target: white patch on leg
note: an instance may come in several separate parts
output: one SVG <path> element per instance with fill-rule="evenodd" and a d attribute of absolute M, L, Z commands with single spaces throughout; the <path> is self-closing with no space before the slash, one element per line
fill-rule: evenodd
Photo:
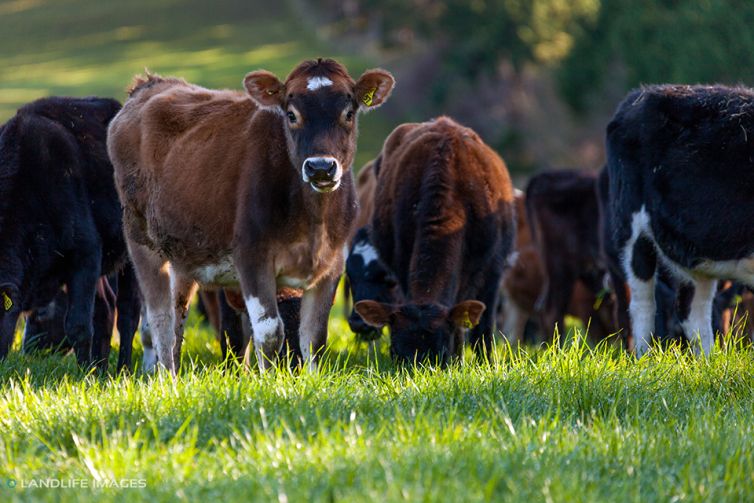
<path fill-rule="evenodd" d="M 641 357 L 648 350 L 650 338 L 655 329 L 654 323 L 656 307 L 655 302 L 655 280 L 654 276 L 648 281 L 644 281 L 635 276 L 631 264 L 634 246 L 639 236 L 643 235 L 652 240 L 652 234 L 649 216 L 644 205 L 640 210 L 632 215 L 631 235 L 623 251 L 623 266 L 631 292 L 631 297 L 629 308 L 636 356 Z"/>
<path fill-rule="evenodd" d="M 148 322 L 148 317 L 145 308 L 142 312 L 142 317 L 140 331 L 143 350 L 142 366 L 144 372 L 150 373 L 154 372 L 157 362 L 157 353 L 153 346 L 151 329 Z"/>
<path fill-rule="evenodd" d="M 690 308 L 688 319 L 681 323 L 685 335 L 692 345 L 697 355 L 701 349 L 704 355 L 709 354 L 714 343 L 714 334 L 712 330 L 712 303 L 716 292 L 717 282 L 716 280 L 705 279 L 694 281 L 694 293 Z"/>
<path fill-rule="evenodd" d="M 248 296 L 245 301 L 252 327 L 253 337 L 255 344 L 265 344 L 272 338 L 276 338 L 280 319 L 268 317 L 266 311 L 256 297 Z"/>
<path fill-rule="evenodd" d="M 154 348 L 150 347 L 144 347 L 143 351 L 143 355 L 142 364 L 144 372 L 150 373 L 154 371 L 157 364 L 157 354 Z"/>
<path fill-rule="evenodd" d="M 174 318 L 174 310 L 169 308 L 166 310 L 153 310 L 148 307 L 147 312 L 152 339 L 153 346 L 160 363 L 171 373 L 175 373 L 175 364 L 173 354 L 173 348 L 175 341 Z"/>
<path fill-rule="evenodd" d="M 520 343 L 523 341 L 524 329 L 529 316 L 527 312 L 520 308 L 507 293 L 503 293 L 505 297 L 503 301 L 502 312 L 502 324 L 501 331 L 505 338 L 512 344 Z"/>
<path fill-rule="evenodd" d="M 632 330 L 634 338 L 634 347 L 636 356 L 640 357 L 644 355 L 648 349 L 651 335 L 654 331 L 655 311 L 656 311 L 654 289 L 655 291 L 655 281 L 653 277 L 650 281 L 642 281 L 630 272 L 628 279 L 628 283 L 631 290 L 631 298 L 629 309 L 632 325 Z"/>
<path fill-rule="evenodd" d="M 365 265 L 367 265 L 374 261 L 378 259 L 378 255 L 376 249 L 368 242 L 363 242 L 356 245 L 353 250 L 352 254 L 361 257 Z"/>
<path fill-rule="evenodd" d="M 314 91 L 322 87 L 332 86 L 333 82 L 329 78 L 320 76 L 316 76 L 308 79 L 307 86 L 307 90 Z"/>
<path fill-rule="evenodd" d="M 311 371 L 318 369 L 314 354 L 312 354 L 312 348 L 317 331 L 317 328 L 321 321 L 317 319 L 317 315 L 319 306 L 316 305 L 316 295 L 312 292 L 305 292 L 302 298 L 300 312 L 299 337 L 299 345 L 302 353 L 303 365 Z"/>
<path fill-rule="evenodd" d="M 250 296 L 245 299 L 247 310 L 252 327 L 253 339 L 260 371 L 264 371 L 271 366 L 271 361 L 276 355 L 283 343 L 283 338 L 277 336 L 283 332 L 282 321 L 278 318 L 271 318 L 267 316 L 267 312 L 256 297 Z"/>

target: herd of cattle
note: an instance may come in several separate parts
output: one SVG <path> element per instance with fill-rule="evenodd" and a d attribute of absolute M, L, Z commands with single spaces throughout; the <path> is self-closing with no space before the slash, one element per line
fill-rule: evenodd
<path fill-rule="evenodd" d="M 184 324 L 191 300 L 200 285 L 202 304 L 219 334 L 223 351 L 239 356 L 254 351 L 261 370 L 288 353 L 300 364 L 314 367 L 326 343 L 328 319 L 342 272 L 354 307 L 347 322 L 360 339 L 372 340 L 390 327 L 392 356 L 403 361 L 430 359 L 444 363 L 459 355 L 466 343 L 485 355 L 498 332 L 512 341 L 548 342 L 564 331 L 566 314 L 582 319 L 594 341 L 619 333 L 626 349 L 642 356 L 652 339 L 684 338 L 697 351 L 709 353 L 715 333 L 729 330 L 733 305 L 747 311 L 754 298 L 746 285 L 754 286 L 754 200 L 754 92 L 744 88 L 663 85 L 643 87 L 626 96 L 606 130 L 607 164 L 600 172 L 566 170 L 546 171 L 532 177 L 524 192 L 514 189 L 503 160 L 472 131 L 446 117 L 398 126 L 387 138 L 380 154 L 353 176 L 358 114 L 382 105 L 390 95 L 395 81 L 386 70 L 369 70 L 355 81 L 337 61 L 320 59 L 299 64 L 283 82 L 267 71 L 250 72 L 244 79 L 245 92 L 209 90 L 175 78 L 137 77 L 123 106 L 108 98 L 47 98 L 25 105 L 0 130 L 0 358 L 8 354 L 20 315 L 26 315 L 23 350 L 73 350 L 80 364 L 106 367 L 115 320 L 120 338 L 119 368 L 130 366 L 133 335 L 141 322 L 145 370 L 160 364 L 173 374 L 179 367 Z"/>

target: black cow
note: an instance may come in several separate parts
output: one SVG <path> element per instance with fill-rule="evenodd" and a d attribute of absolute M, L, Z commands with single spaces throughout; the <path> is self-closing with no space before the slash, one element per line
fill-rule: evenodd
<path fill-rule="evenodd" d="M 353 239 L 345 267 L 346 281 L 346 288 L 350 293 L 354 304 L 363 300 L 372 300 L 380 302 L 393 304 L 401 301 L 402 295 L 396 278 L 379 259 L 376 248 L 371 244 L 368 225 L 359 229 Z M 378 339 L 381 335 L 381 330 L 366 323 L 353 308 L 348 318 L 349 328 L 362 340 L 368 341 Z"/>
<path fill-rule="evenodd" d="M 621 253 L 623 269 L 631 290 L 630 312 L 636 353 L 639 357 L 647 351 L 651 334 L 654 330 L 655 287 L 659 266 L 664 266 L 679 283 L 679 317 L 686 336 L 696 349 L 708 354 L 713 343 L 712 308 L 718 278 L 730 278 L 754 285 L 754 195 L 754 91 L 742 87 L 659 85 L 633 90 L 619 106 L 607 129 L 607 164 L 614 247 Z"/>
<path fill-rule="evenodd" d="M 24 106 L 4 126 L 0 135 L 0 296 L 3 300 L 0 315 L 0 357 L 6 356 L 12 343 L 17 319 L 22 311 L 37 309 L 48 305 L 65 284 L 69 302 L 65 324 L 66 335 L 73 343 L 80 364 L 104 361 L 100 346 L 93 348 L 93 323 L 96 286 L 100 276 L 115 272 L 126 263 L 127 255 L 121 222 L 121 210 L 113 179 L 113 169 L 108 158 L 105 142 L 108 123 L 121 107 L 116 100 L 95 98 L 45 98 Z M 131 337 L 138 321 L 137 316 L 127 331 Z"/>
<path fill-rule="evenodd" d="M 140 316 L 139 310 L 140 304 L 138 288 L 132 268 L 128 265 L 108 278 L 103 276 L 97 284 L 94 309 L 93 326 L 93 354 L 97 350 L 103 361 L 107 361 L 110 351 L 112 334 L 116 318 L 120 342 L 117 369 L 131 368 L 132 347 L 135 328 Z M 65 335 L 65 321 L 68 310 L 68 297 L 65 289 L 61 289 L 51 303 L 28 314 L 23 333 L 22 346 L 23 352 L 32 353 L 43 350 L 66 352 L 74 348 L 73 342 Z"/>

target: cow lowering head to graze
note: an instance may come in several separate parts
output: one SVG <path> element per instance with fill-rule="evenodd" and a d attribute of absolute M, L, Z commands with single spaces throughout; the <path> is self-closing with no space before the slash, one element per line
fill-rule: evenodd
<path fill-rule="evenodd" d="M 515 232 L 513 190 L 507 170 L 501 158 L 481 140 L 477 134 L 445 116 L 426 123 L 400 125 L 387 139 L 382 150 L 371 233 L 371 241 L 383 263 L 395 274 L 406 300 L 398 304 L 364 300 L 355 304 L 356 310 L 366 322 L 376 327 L 389 326 L 391 331 L 391 352 L 400 360 L 430 359 L 444 362 L 461 351 L 466 328 L 473 328 L 469 338 L 480 353 L 490 347 L 501 279 L 508 255 L 512 252 Z"/>
<path fill-rule="evenodd" d="M 369 235 L 369 228 L 365 226 L 359 229 L 353 239 L 346 263 L 346 288 L 350 293 L 354 304 L 364 300 L 371 300 L 383 303 L 398 303 L 402 297 L 399 285 L 395 277 L 379 259 L 376 248 L 372 245 Z M 353 308 L 348 318 L 349 328 L 363 340 L 374 340 L 381 336 L 381 330 L 365 322 Z"/>
<path fill-rule="evenodd" d="M 5 357 L 12 343 L 20 312 L 45 308 L 65 286 L 67 298 L 64 332 L 81 364 L 99 363 L 103 368 L 106 363 L 103 344 L 92 344 L 95 334 L 109 348 L 109 333 L 94 333 L 95 292 L 100 277 L 120 269 L 127 261 L 126 245 L 123 237 L 121 209 L 113 181 L 113 169 L 108 158 L 105 142 L 108 124 L 121 106 L 116 100 L 96 98 L 44 98 L 23 106 L 2 128 L 0 134 L 0 301 L 0 357 Z M 136 319 L 122 316 L 129 326 L 119 325 L 124 339 L 131 339 L 138 323 L 138 296 L 129 300 L 136 304 Z"/>
<path fill-rule="evenodd" d="M 299 64 L 283 83 L 269 71 L 250 72 L 243 81 L 246 92 L 205 89 L 178 79 L 152 76 L 137 79 L 123 108 L 110 126 L 108 146 L 116 170 L 116 182 L 124 209 L 125 232 L 142 290 L 159 361 L 173 373 L 178 362 L 187 300 L 195 284 L 241 287 L 253 330 L 253 339 L 260 368 L 267 368 L 282 346 L 285 332 L 276 304 L 277 289 L 286 286 L 302 288 L 300 344 L 305 360 L 314 365 L 314 357 L 326 342 L 328 316 L 336 285 L 343 268 L 343 252 L 357 210 L 351 168 L 356 147 L 358 112 L 380 106 L 388 97 L 394 84 L 393 76 L 383 70 L 369 70 L 354 82 L 343 66 L 332 60 L 320 59 Z"/>
<path fill-rule="evenodd" d="M 636 355 L 641 356 L 647 351 L 654 328 L 656 278 L 660 267 L 665 268 L 680 284 L 678 315 L 685 334 L 697 350 L 708 354 L 713 344 L 712 305 L 718 278 L 731 278 L 754 286 L 754 197 L 751 192 L 754 187 L 754 91 L 743 87 L 658 85 L 634 90 L 621 103 L 607 129 L 607 168 L 609 179 L 609 205 L 614 244 L 621 254 L 623 268 L 631 290 L 630 311 Z"/>

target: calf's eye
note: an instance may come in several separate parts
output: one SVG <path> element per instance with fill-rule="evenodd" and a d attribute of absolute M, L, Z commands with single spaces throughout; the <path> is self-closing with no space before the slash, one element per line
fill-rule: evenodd
<path fill-rule="evenodd" d="M 345 118 L 347 122 L 351 122 L 353 120 L 354 114 L 353 110 L 349 110 L 351 111 L 348 111 Z"/>
<path fill-rule="evenodd" d="M 289 121 L 291 124 L 295 124 L 297 121 L 296 115 L 291 111 L 288 111 L 287 113 L 287 117 Z"/>

